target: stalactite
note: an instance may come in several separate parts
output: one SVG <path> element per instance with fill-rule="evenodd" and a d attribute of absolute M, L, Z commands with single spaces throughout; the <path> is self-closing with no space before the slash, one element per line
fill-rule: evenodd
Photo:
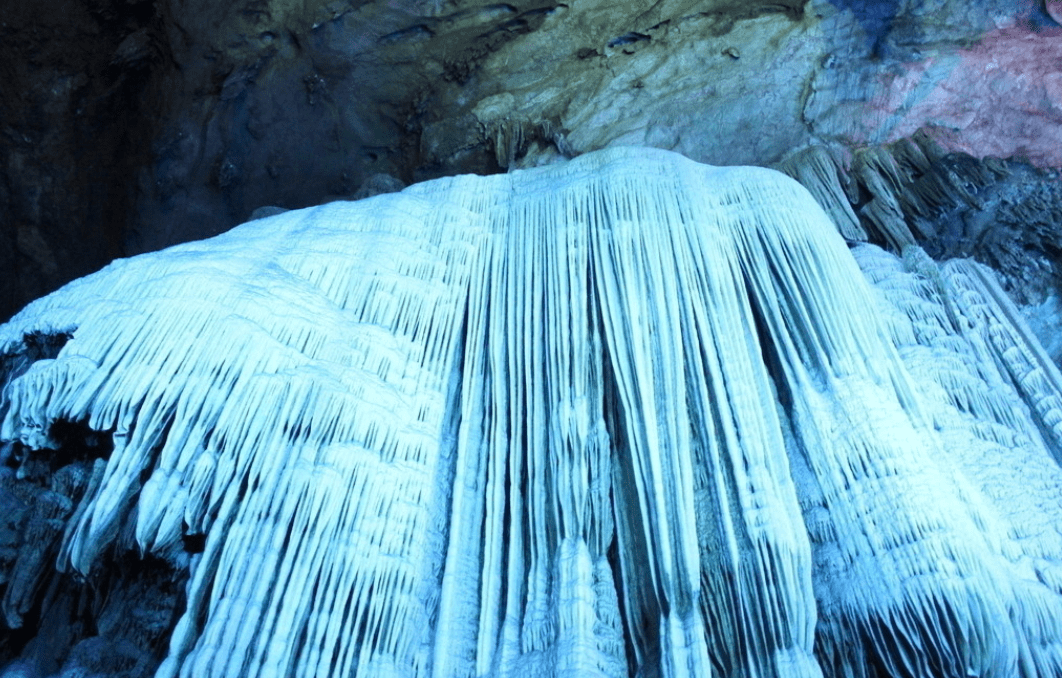
<path fill-rule="evenodd" d="M 258 219 L 216 238 L 118 262 L 31 305 L 0 329 L 0 351 L 18 357 L 30 336 L 69 333 L 59 352 L 3 379 L 0 438 L 36 454 L 51 454 L 55 422 L 81 422 L 113 439 L 113 450 L 65 524 L 56 567 L 89 576 L 129 522 L 139 551 L 181 562 L 181 544 L 202 535 L 202 553 L 192 554 L 185 606 L 158 677 L 265 676 L 878 676 L 1057 675 L 1062 670 L 1061 475 L 1056 461 L 1060 379 L 982 271 L 961 263 L 941 269 L 913 249 L 902 259 L 866 245 L 851 253 L 824 212 L 799 184 L 770 169 L 706 167 L 660 150 L 612 148 L 564 164 L 494 176 L 441 179 L 354 203 L 337 203 Z"/>

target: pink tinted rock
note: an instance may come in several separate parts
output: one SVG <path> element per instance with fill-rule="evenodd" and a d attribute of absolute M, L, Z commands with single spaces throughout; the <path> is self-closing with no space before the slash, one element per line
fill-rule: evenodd
<path fill-rule="evenodd" d="M 882 78 L 879 91 L 868 103 L 868 117 L 882 121 L 885 128 L 877 131 L 888 140 L 902 139 L 922 127 L 931 127 L 933 136 L 946 148 L 979 156 L 1022 157 L 1039 166 L 1062 167 L 1062 28 L 1034 30 L 1017 27 L 1009 27 L 986 34 L 980 42 L 968 49 L 904 65 L 903 69 Z"/>

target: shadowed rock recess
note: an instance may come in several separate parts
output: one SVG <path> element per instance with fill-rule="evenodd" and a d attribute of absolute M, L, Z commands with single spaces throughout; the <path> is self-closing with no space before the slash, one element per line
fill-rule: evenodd
<path fill-rule="evenodd" d="M 965 257 L 938 264 L 914 243 L 897 255 L 868 242 L 848 246 L 833 222 L 807 189 L 773 169 L 705 166 L 664 150 L 613 148 L 558 164 L 500 175 L 443 178 L 356 202 L 338 202 L 254 220 L 217 237 L 114 263 L 29 305 L 0 329 L 5 557 L 3 676 L 311 677 L 340 676 L 675 676 L 879 677 L 1058 676 L 1062 660 L 1062 376 L 990 269 Z M 883 158 L 844 163 L 821 154 L 789 168 L 820 168 L 819 194 Z M 892 196 L 918 179 L 905 160 Z M 940 236 L 939 248 L 963 248 L 963 238 Z M 895 220 L 882 231 L 891 242 L 904 237 Z M 953 215 L 962 206 L 938 201 L 932 207 Z"/>

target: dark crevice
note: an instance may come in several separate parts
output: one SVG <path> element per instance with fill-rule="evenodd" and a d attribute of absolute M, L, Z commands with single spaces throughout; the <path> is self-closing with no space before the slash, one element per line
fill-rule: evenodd
<path fill-rule="evenodd" d="M 658 621 L 660 617 L 660 609 L 649 609 L 659 597 L 657 590 L 648 590 L 649 550 L 638 529 L 624 535 L 623 547 L 628 553 L 620 554 L 620 533 L 624 522 L 619 515 L 614 515 L 616 533 L 606 552 L 616 590 L 622 622 L 625 653 L 630 676 L 637 676 L 641 668 L 638 656 L 643 655 L 642 665 L 653 665 L 652 655 L 659 652 Z M 639 505 L 634 484 L 632 462 L 624 408 L 618 386 L 600 307 L 591 310 L 596 316 L 598 336 L 602 337 L 601 346 L 603 420 L 612 446 L 611 465 L 612 472 L 610 497 L 612 510 L 635 510 Z M 624 571 L 624 561 L 643 564 L 637 572 Z M 635 525 L 641 524 L 642 518 L 638 516 L 628 516 L 628 523 Z M 600 290 L 594 287 L 594 297 L 600 299 Z M 631 619 L 630 613 L 638 616 Z"/>
<path fill-rule="evenodd" d="M 435 486 L 445 492 L 437 500 L 442 519 L 433 527 L 439 529 L 438 541 L 440 566 L 435 577 L 436 585 L 441 589 L 449 546 L 451 522 L 449 518 L 453 500 L 454 480 L 456 476 L 457 458 L 457 443 L 463 422 L 461 411 L 464 375 L 467 369 L 466 361 L 470 330 L 470 321 L 473 290 L 470 286 L 465 291 L 465 304 L 459 311 L 461 320 L 454 334 L 453 355 L 453 366 L 445 395 L 446 411 L 443 416 L 439 450 L 439 462 L 436 473 Z M 438 625 L 440 598 L 436 598 L 434 608 L 429 611 L 429 621 L 433 635 Z M 346 605 L 350 606 L 353 602 L 348 598 Z M 344 619 L 348 618 L 348 613 L 344 612 Z M 339 644 L 335 652 L 339 652 Z"/>
<path fill-rule="evenodd" d="M 206 534 L 190 533 L 186 529 L 182 535 L 182 546 L 185 552 L 191 555 L 202 553 L 205 549 L 206 543 Z"/>
<path fill-rule="evenodd" d="M 42 567 L 38 594 L 22 618 L 21 626 L 0 633 L 0 667 L 18 665 L 29 668 L 32 675 L 118 675 L 130 678 L 148 678 L 154 674 L 166 653 L 170 636 L 186 605 L 185 590 L 188 572 L 150 555 L 141 556 L 129 551 L 107 554 L 88 580 L 72 573 L 59 573 L 52 567 Z M 49 562 L 54 563 L 55 548 L 51 548 Z M 32 545 L 22 545 L 23 552 Z M 32 525 L 33 517 L 24 522 Z"/>
<path fill-rule="evenodd" d="M 88 577 L 57 569 L 57 559 L 65 533 L 79 516 L 97 467 L 114 452 L 111 432 L 91 430 L 85 421 L 58 420 L 49 425 L 43 449 L 32 449 L 16 441 L 9 444 L 0 471 L 0 585 L 5 630 L 0 635 L 0 666 L 8 664 L 22 667 L 33 675 L 85 673 L 94 675 L 151 676 L 161 661 L 170 635 L 183 608 L 187 566 L 152 555 L 137 555 L 132 534 L 136 511 L 130 511 L 118 529 L 118 539 L 102 551 Z M 55 358 L 71 334 L 27 335 L 20 355 L 4 357 L 8 376 L 24 371 L 36 360 Z"/>
<path fill-rule="evenodd" d="M 622 615 L 625 611 L 628 604 L 625 588 L 622 584 L 622 569 L 620 558 L 618 540 L 613 539 L 606 552 L 606 558 L 611 571 L 617 596 L 617 606 Z M 634 678 L 637 674 L 637 660 L 630 633 L 623 633 L 626 662 L 630 678 Z M 628 628 L 628 622 L 626 618 L 621 621 L 625 628 Z M 610 499 L 615 506 L 615 498 L 610 492 Z"/>

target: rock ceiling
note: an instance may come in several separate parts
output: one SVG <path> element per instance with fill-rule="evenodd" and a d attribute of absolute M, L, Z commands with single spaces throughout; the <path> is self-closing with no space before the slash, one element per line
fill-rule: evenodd
<path fill-rule="evenodd" d="M 1049 13 L 1056 6 L 1008 0 L 922 2 L 674 0 L 537 2 L 248 0 L 51 0 L 38 8 L 12 11 L 0 29 L 5 80 L 23 95 L 0 103 L 6 153 L 4 195 L 10 222 L 2 262 L 20 273 L 0 289 L 1 315 L 112 258 L 222 232 L 265 204 L 293 208 L 351 195 L 371 176 L 385 173 L 407 183 L 460 172 L 492 173 L 618 144 L 656 146 L 713 164 L 772 164 L 809 143 L 845 148 L 893 141 L 927 127 L 946 150 L 1001 157 L 1017 155 L 1039 166 L 1062 166 L 1059 105 L 1062 76 L 1051 69 L 1062 58 L 1062 31 Z"/>

